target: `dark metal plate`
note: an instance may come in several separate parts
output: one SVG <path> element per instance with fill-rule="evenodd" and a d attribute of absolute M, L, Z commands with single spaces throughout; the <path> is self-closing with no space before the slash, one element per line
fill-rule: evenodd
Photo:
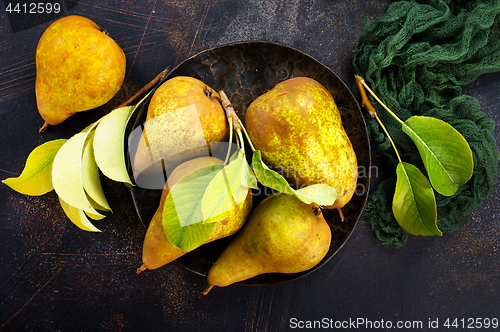
<path fill-rule="evenodd" d="M 347 86 L 330 69 L 301 51 L 275 43 L 255 41 L 231 44 L 206 50 L 186 60 L 170 72 L 161 82 L 176 76 L 190 76 L 201 80 L 218 91 L 224 90 L 242 121 L 248 106 L 254 99 L 274 87 L 277 83 L 293 77 L 304 76 L 315 79 L 329 90 L 336 102 L 342 117 L 344 127 L 353 145 L 357 157 L 359 172 L 357 191 L 349 203 L 342 209 L 345 219 L 342 223 L 337 210 L 325 210 L 324 215 L 332 230 L 332 239 L 329 251 L 324 259 L 312 269 L 304 272 L 292 274 L 264 274 L 239 283 L 247 285 L 269 285 L 291 280 L 309 273 L 325 264 L 346 242 L 354 228 L 364 208 L 369 190 L 371 161 L 369 141 L 365 122 L 358 103 Z M 177 262 L 189 270 L 204 276 L 230 240 L 226 238 L 207 244 L 177 259 Z M 139 217 L 146 228 L 159 204 L 161 191 L 146 189 L 135 186 L 131 188 L 132 195 Z M 146 121 L 148 99 L 134 113 L 129 122 L 126 134 Z M 254 207 L 267 195 L 264 189 L 261 195 L 254 198 Z"/>

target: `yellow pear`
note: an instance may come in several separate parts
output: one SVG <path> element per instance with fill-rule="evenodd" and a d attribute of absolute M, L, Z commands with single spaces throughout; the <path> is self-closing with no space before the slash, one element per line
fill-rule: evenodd
<path fill-rule="evenodd" d="M 183 163 L 174 169 L 169 178 L 162 193 L 161 202 L 148 227 L 143 245 L 143 265 L 136 271 L 139 273 L 146 269 L 156 269 L 172 261 L 185 254 L 186 252 L 179 248 L 170 244 L 164 232 L 162 224 L 162 215 L 164 202 L 172 186 L 179 180 L 186 175 L 199 168 L 216 164 L 223 164 L 223 161 L 214 157 L 199 157 Z M 226 218 L 217 222 L 209 237 L 203 244 L 232 235 L 242 227 L 250 213 L 252 206 L 252 198 L 251 189 L 248 189 L 248 193 L 245 199 L 235 207 L 228 207 L 228 214 Z"/>
<path fill-rule="evenodd" d="M 39 41 L 36 52 L 36 75 L 35 90 L 38 110 L 45 122 L 41 132 L 49 125 L 56 125 L 62 122 L 75 113 L 92 109 L 107 103 L 120 89 L 124 79 L 126 66 L 126 59 L 123 51 L 117 43 L 92 21 L 84 17 L 72 15 L 57 20 L 48 27 L 42 35 Z"/>
<path fill-rule="evenodd" d="M 292 195 L 280 194 L 275 194 L 266 198 L 256 207 L 243 227 L 235 236 L 210 269 L 206 279 L 210 286 L 205 290 L 204 295 L 214 286 L 222 287 L 266 273 L 296 273 L 308 270 L 317 265 L 325 256 L 329 250 L 331 239 L 331 231 L 318 206 L 305 204 Z"/>
<path fill-rule="evenodd" d="M 227 140 L 229 129 L 225 113 L 221 105 L 219 94 L 197 78 L 179 76 L 167 80 L 156 90 L 149 103 L 146 120 L 142 134 L 138 144 L 134 159 L 134 174 L 152 174 L 170 171 L 184 161 L 201 156 L 208 156 L 216 148 L 217 142 Z"/>
<path fill-rule="evenodd" d="M 296 77 L 279 83 L 271 90 L 255 99 L 249 106 L 245 114 L 245 126 L 256 149 L 261 151 L 263 161 L 269 166 L 282 173 L 286 179 L 298 188 L 314 184 L 325 183 L 339 190 L 334 204 L 324 208 L 336 208 L 340 210 L 352 197 L 356 187 L 358 170 L 356 156 L 350 140 L 345 131 L 338 108 L 332 96 L 328 90 L 315 80 L 305 77 Z"/>

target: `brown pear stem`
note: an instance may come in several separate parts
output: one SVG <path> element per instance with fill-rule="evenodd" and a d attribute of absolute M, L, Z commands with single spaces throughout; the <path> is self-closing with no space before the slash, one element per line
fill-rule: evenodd
<path fill-rule="evenodd" d="M 246 130 L 241 120 L 236 113 L 225 92 L 221 90 L 219 93 L 221 97 L 221 102 L 224 109 L 229 122 L 230 121 L 233 123 L 234 129 L 237 133 L 243 147 L 244 144 L 243 137 L 244 132 L 252 151 L 256 150 L 252 143 Z"/>
<path fill-rule="evenodd" d="M 215 285 L 209 285 L 209 287 L 208 285 L 202 293 L 203 295 L 207 295 L 209 292 L 214 286 Z"/>
<path fill-rule="evenodd" d="M 367 108 L 368 111 L 371 117 L 374 118 L 378 115 L 375 109 L 370 102 L 364 88 L 364 80 L 361 76 L 357 75 L 356 74 L 355 79 L 361 96 L 362 102 L 362 106 Z"/>
<path fill-rule="evenodd" d="M 342 212 L 341 208 L 337 208 L 338 211 L 340 215 L 341 221 L 344 221 L 344 216 Z"/>
<path fill-rule="evenodd" d="M 43 125 L 39 130 L 39 133 L 41 133 L 45 131 L 50 125 L 46 120 Z"/>
<path fill-rule="evenodd" d="M 139 274 L 148 268 L 144 265 L 146 264 L 142 264 L 141 267 L 138 268 L 136 272 L 138 274 Z"/>
<path fill-rule="evenodd" d="M 233 107 L 224 91 L 221 90 L 219 93 L 221 100 L 222 105 L 226 113 L 227 118 L 231 121 L 233 122 L 234 129 L 238 132 L 241 131 L 241 126 L 238 120 L 238 117 Z"/>
<path fill-rule="evenodd" d="M 393 147 L 398 158 L 399 162 L 403 162 L 401 158 L 395 144 L 386 128 L 378 116 L 377 112 L 371 104 L 366 94 L 365 89 L 378 101 L 383 108 L 384 108 L 404 126 L 404 122 L 395 115 L 376 95 L 369 87 L 361 76 L 355 75 L 355 80 L 359 89 L 362 99 L 362 105 L 368 109 L 371 116 L 376 119 L 379 124 L 387 136 Z"/>
<path fill-rule="evenodd" d="M 155 84 L 165 77 L 169 71 L 169 68 L 167 68 L 158 75 L 151 81 L 149 83 L 139 90 L 131 97 L 119 106 L 118 108 L 120 108 L 128 105 L 136 99 L 142 95 L 148 90 Z"/>

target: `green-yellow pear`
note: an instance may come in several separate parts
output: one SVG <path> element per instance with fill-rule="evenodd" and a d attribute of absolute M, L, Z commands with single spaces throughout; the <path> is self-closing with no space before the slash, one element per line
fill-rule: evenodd
<path fill-rule="evenodd" d="M 138 145 L 134 160 L 134 173 L 152 174 L 162 172 L 168 172 L 184 161 L 201 156 L 208 156 L 216 147 L 217 143 L 227 139 L 229 131 L 225 113 L 221 105 L 219 94 L 200 80 L 190 77 L 179 76 L 166 80 L 155 92 L 148 107 L 147 116 L 142 135 Z"/>
<path fill-rule="evenodd" d="M 293 195 L 281 194 L 275 194 L 266 198 L 256 207 L 243 227 L 235 236 L 210 269 L 206 279 L 210 286 L 205 290 L 204 295 L 214 286 L 223 287 L 265 273 L 295 273 L 309 270 L 318 264 L 328 252 L 331 240 L 331 231 L 318 206 L 313 204 L 309 205 L 302 202 Z"/>
<path fill-rule="evenodd" d="M 92 109 L 107 103 L 120 89 L 125 76 L 126 59 L 123 51 L 117 43 L 111 38 L 96 24 L 87 18 L 75 15 L 70 15 L 57 20 L 48 27 L 42 35 L 39 41 L 36 52 L 36 75 L 35 90 L 38 110 L 45 122 L 41 132 L 49 125 L 56 125 L 62 122 L 75 113 Z"/>
<path fill-rule="evenodd" d="M 223 164 L 223 161 L 214 157 L 199 157 L 183 163 L 174 169 L 167 181 L 165 188 L 162 193 L 161 202 L 148 227 L 143 245 L 143 253 L 142 257 L 143 265 L 136 271 L 139 273 L 144 270 L 149 269 L 156 269 L 172 261 L 185 254 L 186 252 L 179 248 L 170 244 L 164 232 L 162 221 L 162 215 L 164 202 L 172 186 L 179 180 L 186 175 L 202 167 L 218 164 Z M 251 189 L 248 189 L 248 194 L 244 200 L 234 207 L 228 207 L 228 214 L 226 218 L 217 222 L 209 237 L 203 244 L 232 235 L 238 231 L 243 225 L 249 216 L 252 206 L 252 196 Z"/>
<path fill-rule="evenodd" d="M 326 183 L 338 190 L 337 198 L 333 205 L 323 208 L 336 208 L 340 210 L 353 196 L 356 186 L 358 173 L 356 156 L 350 140 L 344 129 L 339 111 L 333 98 L 329 91 L 315 80 L 305 77 L 296 77 L 277 84 L 274 88 L 257 98 L 249 105 L 244 118 L 246 128 L 256 149 L 261 151 L 263 161 L 268 165 L 283 173 L 284 177 L 298 188 L 319 183 Z"/>

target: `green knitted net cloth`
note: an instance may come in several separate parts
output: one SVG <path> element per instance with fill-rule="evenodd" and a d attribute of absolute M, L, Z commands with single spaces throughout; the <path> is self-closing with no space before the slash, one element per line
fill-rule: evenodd
<path fill-rule="evenodd" d="M 478 101 L 474 98 L 463 94 L 461 86 L 471 83 L 481 74 L 500 71 L 500 0 L 478 0 L 474 1 L 452 0 L 416 0 L 394 2 L 382 18 L 368 23 L 356 44 L 353 62 L 355 73 L 362 76 L 378 97 L 403 120 L 415 115 L 431 116 L 448 122 L 464 136 L 472 149 L 474 161 L 474 173 L 470 181 L 459 189 L 455 195 L 448 197 L 435 193 L 438 211 L 438 227 L 444 232 L 451 232 L 459 228 L 460 218 L 478 209 L 496 181 L 499 152 L 492 133 L 496 123 L 481 111 Z M 382 243 L 400 247 L 406 243 L 408 234 L 398 224 L 392 215 L 392 199 L 395 189 L 395 169 L 398 161 L 388 139 L 376 121 L 365 112 L 372 147 L 394 171 L 394 178 L 384 179 L 370 195 L 364 213 L 369 216 L 371 224 L 376 236 Z M 401 124 L 395 120 L 375 100 L 369 99 L 395 142 L 403 160 L 413 164 L 426 174 L 417 149 L 411 140 L 401 129 Z"/>

